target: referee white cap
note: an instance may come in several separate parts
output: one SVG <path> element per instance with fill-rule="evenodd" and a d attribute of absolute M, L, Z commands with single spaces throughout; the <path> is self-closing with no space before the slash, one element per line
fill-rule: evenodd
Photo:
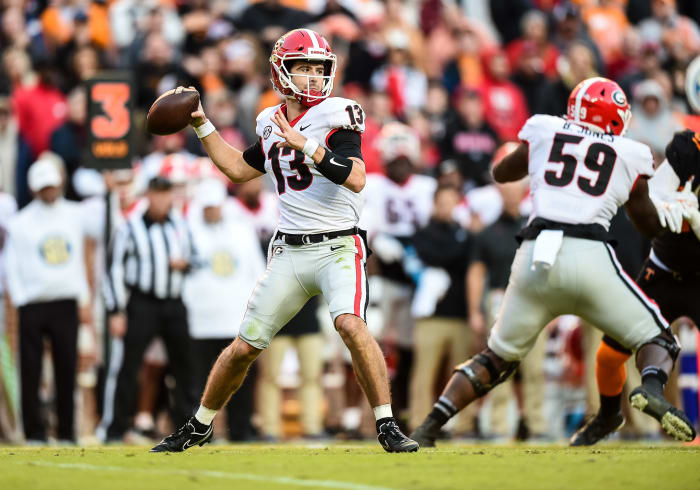
<path fill-rule="evenodd" d="M 30 168 L 28 174 L 28 185 L 32 192 L 37 192 L 46 187 L 56 187 L 60 186 L 62 182 L 62 178 L 59 170 L 55 163 L 47 159 L 38 159 Z"/>

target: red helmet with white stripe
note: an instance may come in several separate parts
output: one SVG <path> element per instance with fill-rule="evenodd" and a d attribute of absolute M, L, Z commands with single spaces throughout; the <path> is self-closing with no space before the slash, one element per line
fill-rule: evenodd
<path fill-rule="evenodd" d="M 632 115 L 628 101 L 623 91 L 616 82 L 602 77 L 588 78 L 581 82 L 574 88 L 569 97 L 567 107 L 567 119 L 595 131 L 618 135 L 623 135 L 627 128 Z"/>
<path fill-rule="evenodd" d="M 336 69 L 336 57 L 326 39 L 315 31 L 308 29 L 295 29 L 285 34 L 275 43 L 270 57 L 271 79 L 273 86 L 277 91 L 286 97 L 293 97 L 304 106 L 309 107 L 317 104 L 329 96 L 333 89 L 333 81 Z M 307 89 L 302 91 L 292 83 L 290 70 L 292 63 L 298 60 L 305 60 L 324 63 L 324 70 L 322 90 L 312 90 L 307 82 Z M 304 76 L 308 78 L 315 77 L 315 75 L 308 75 L 297 74 L 293 76 Z"/>

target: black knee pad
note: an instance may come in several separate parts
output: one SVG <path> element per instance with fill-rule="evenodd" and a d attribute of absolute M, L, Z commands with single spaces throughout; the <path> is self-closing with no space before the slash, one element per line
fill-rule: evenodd
<path fill-rule="evenodd" d="M 507 379 L 518 367 L 520 361 L 505 361 L 488 348 L 460 365 L 456 366 L 455 371 L 461 373 L 469 380 L 473 387 L 476 394 L 480 397 L 491 391 L 494 387 Z M 480 378 L 473 368 L 475 363 L 479 364 L 487 370 L 489 380 L 484 380 Z"/>
<path fill-rule="evenodd" d="M 670 330 L 664 330 L 663 332 L 641 345 L 637 351 L 637 355 L 644 346 L 651 344 L 655 344 L 667 350 L 674 364 L 680 352 L 681 348 L 675 337 Z"/>

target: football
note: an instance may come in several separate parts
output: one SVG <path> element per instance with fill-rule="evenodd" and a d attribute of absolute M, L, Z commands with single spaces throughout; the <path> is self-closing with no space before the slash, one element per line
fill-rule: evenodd
<path fill-rule="evenodd" d="M 196 111 L 198 107 L 200 99 L 199 93 L 195 90 L 184 90 L 178 93 L 173 89 L 161 95 L 152 105 L 149 110 L 147 117 L 147 129 L 150 133 L 158 135 L 166 135 L 175 133 L 182 130 L 189 124 L 191 117 L 191 113 Z"/>

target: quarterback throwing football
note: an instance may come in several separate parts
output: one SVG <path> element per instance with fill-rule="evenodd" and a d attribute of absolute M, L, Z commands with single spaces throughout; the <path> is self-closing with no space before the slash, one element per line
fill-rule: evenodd
<path fill-rule="evenodd" d="M 210 373 L 199 409 L 186 424 L 153 448 L 153 452 L 182 451 L 194 445 L 203 445 L 212 438 L 212 419 L 242 383 L 248 367 L 268 345 L 273 336 L 293 317 L 312 296 L 322 294 L 327 301 L 335 327 L 351 353 L 355 373 L 374 411 L 379 442 L 387 452 L 410 452 L 418 450 L 418 444 L 401 433 L 392 415 L 386 367 L 381 351 L 365 325 L 365 313 L 368 297 L 365 266 L 367 251 L 364 232 L 357 227 L 363 203 L 360 193 L 365 184 L 365 167 L 362 159 L 360 134 L 364 129 L 364 112 L 354 100 L 331 97 L 337 59 L 324 37 L 309 29 L 296 29 L 282 36 L 275 44 L 270 57 L 271 77 L 274 88 L 286 98 L 285 103 L 264 110 L 257 116 L 256 133 L 260 140 L 241 153 L 226 143 L 207 119 L 201 107 L 193 113 L 191 123 L 213 162 L 233 182 L 245 182 L 265 174 L 271 178 L 279 196 L 281 221 L 269 247 L 267 268 L 251 296 L 239 335 L 220 355 Z"/>

